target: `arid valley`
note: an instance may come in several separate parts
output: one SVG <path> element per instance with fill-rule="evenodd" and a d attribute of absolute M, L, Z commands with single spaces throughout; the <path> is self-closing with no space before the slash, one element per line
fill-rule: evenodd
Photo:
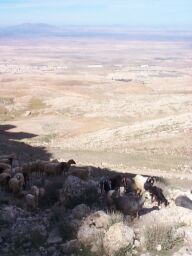
<path fill-rule="evenodd" d="M 83 38 L 64 38 L 66 39 L 17 40 L 9 41 L 5 39 L 0 41 L 0 114 L 2 138 L 13 143 L 21 158 L 46 158 L 45 150 L 52 158 L 64 159 L 73 158 L 80 164 L 104 167 L 131 172 L 162 174 L 192 179 L 192 96 L 192 57 L 190 41 L 140 41 L 113 39 Z M 42 147 L 42 151 L 29 152 L 21 147 L 25 144 L 30 145 L 30 149 Z M 6 153 L 6 146 L 1 145 L 0 151 Z"/>

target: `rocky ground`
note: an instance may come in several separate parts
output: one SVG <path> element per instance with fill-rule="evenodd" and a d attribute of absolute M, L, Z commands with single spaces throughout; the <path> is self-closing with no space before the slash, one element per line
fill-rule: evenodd
<path fill-rule="evenodd" d="M 159 181 L 157 185 L 162 187 L 170 204 L 166 207 L 163 206 L 158 209 L 157 204 L 152 204 L 150 200 L 146 201 L 139 219 L 132 220 L 118 211 L 110 212 L 107 209 L 104 198 L 100 193 L 100 189 L 98 182 L 103 176 L 115 174 L 110 169 L 100 169 L 92 167 L 83 167 L 89 169 L 90 175 L 88 179 L 84 180 L 74 176 L 63 177 L 39 177 L 34 174 L 31 178 L 30 183 L 40 186 L 43 183 L 46 189 L 46 194 L 39 200 L 39 209 L 34 211 L 27 209 L 24 198 L 26 191 L 24 191 L 19 195 L 13 195 L 8 191 L 1 188 L 0 201 L 0 255 L 5 256 L 17 255 L 20 256 L 45 256 L 80 255 L 113 256 L 136 255 L 140 256 L 159 255 L 172 255 L 176 256 L 183 255 L 191 255 L 192 250 L 191 246 L 192 236 L 192 204 L 187 205 L 190 209 L 175 205 L 175 199 L 182 195 L 187 197 L 192 200 L 192 196 L 191 191 L 178 189 L 169 186 Z M 70 171 L 72 175 L 74 169 L 79 169 L 79 167 L 74 167 Z M 81 172 L 84 168 L 80 167 Z"/>

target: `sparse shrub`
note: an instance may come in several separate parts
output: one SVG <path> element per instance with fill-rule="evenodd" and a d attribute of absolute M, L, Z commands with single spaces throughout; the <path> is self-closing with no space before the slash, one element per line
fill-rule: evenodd
<path fill-rule="evenodd" d="M 52 207 L 51 210 L 52 210 L 51 212 L 50 221 L 53 226 L 56 224 L 57 224 L 63 220 L 63 218 L 65 210 L 64 206 L 60 205 L 56 205 Z"/>
<path fill-rule="evenodd" d="M 97 251 L 96 256 L 105 255 L 105 251 L 103 245 L 104 233 L 101 233 L 97 235 L 95 241 L 96 239 L 95 244 L 96 248 L 97 246 Z"/>
<path fill-rule="evenodd" d="M 6 115 L 8 112 L 7 108 L 3 106 L 0 105 L 0 115 Z"/>
<path fill-rule="evenodd" d="M 72 196 L 69 195 L 66 199 L 65 197 L 64 203 L 66 207 L 71 209 L 78 205 L 83 203 L 88 205 L 89 206 L 99 203 L 99 197 L 98 192 L 96 187 L 92 186 L 92 184 L 88 185 L 90 186 L 85 186 L 85 189 L 80 195 Z"/>
<path fill-rule="evenodd" d="M 123 222 L 124 220 L 124 215 L 120 212 L 116 211 L 118 212 L 113 212 L 115 211 L 111 212 L 108 212 L 108 216 L 109 214 L 111 218 L 110 225 L 109 227 L 116 223 Z"/>
<path fill-rule="evenodd" d="M 37 110 L 45 107 L 46 105 L 41 99 L 37 98 L 31 98 L 29 102 L 29 105 L 28 106 L 30 110 L 33 109 L 33 110 Z"/>
<path fill-rule="evenodd" d="M 65 207 L 61 205 L 57 205 L 52 208 L 52 210 L 50 220 L 51 226 L 53 227 L 57 226 L 59 230 L 59 232 L 61 236 L 64 241 L 74 239 L 76 236 L 76 231 L 73 227 L 68 220 L 68 219 L 65 215 Z"/>
<path fill-rule="evenodd" d="M 37 249 L 38 248 L 45 243 L 46 240 L 44 236 L 37 230 L 33 230 L 29 233 L 24 233 L 18 234 L 14 242 L 14 247 L 18 249 L 24 249 L 26 246 L 27 243 L 29 247 Z"/>
<path fill-rule="evenodd" d="M 94 255 L 90 250 L 90 249 L 82 245 L 80 249 L 75 253 L 75 256 L 94 256 Z"/>
<path fill-rule="evenodd" d="M 48 134 L 38 137 L 38 140 L 42 143 L 50 143 L 53 139 L 57 137 L 57 134 L 55 133 L 50 133 L 52 134 Z"/>
<path fill-rule="evenodd" d="M 125 256 L 130 255 L 127 253 L 130 253 L 131 256 L 132 254 L 131 255 L 132 246 L 130 245 L 127 246 L 118 250 L 115 254 L 115 256 L 124 256 L 127 255 Z"/>
<path fill-rule="evenodd" d="M 38 248 L 45 243 L 46 239 L 45 238 L 38 230 L 34 230 L 33 232 L 32 230 L 31 237 L 31 247 L 34 248 Z"/>
<path fill-rule="evenodd" d="M 46 196 L 41 198 L 40 198 L 39 202 L 39 206 L 43 208 L 47 208 L 52 206 L 53 205 L 57 202 L 59 201 L 59 189 L 61 189 L 62 185 L 62 181 L 57 181 L 47 186 L 46 187 Z"/>
<path fill-rule="evenodd" d="M 161 245 L 163 251 L 166 251 L 171 249 L 176 245 L 181 242 L 182 242 L 182 238 L 177 237 L 176 238 L 174 234 L 175 232 L 175 227 L 170 225 L 164 225 L 166 224 L 160 225 L 161 224 L 157 224 L 150 227 L 148 227 L 145 231 L 145 235 L 144 233 L 145 239 L 146 249 L 150 251 L 152 251 L 156 249 L 158 245 Z"/>
<path fill-rule="evenodd" d="M 64 241 L 69 240 L 75 239 L 76 237 L 76 232 L 73 227 L 72 227 L 68 221 L 62 220 L 64 221 L 61 221 L 58 225 L 59 231 L 61 236 Z"/>
<path fill-rule="evenodd" d="M 10 97 L 0 97 L 0 104 L 7 105 L 15 104 L 14 103 L 14 98 Z"/>

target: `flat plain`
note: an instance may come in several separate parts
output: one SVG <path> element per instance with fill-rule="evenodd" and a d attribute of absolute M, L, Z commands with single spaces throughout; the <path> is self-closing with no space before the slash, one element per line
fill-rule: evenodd
<path fill-rule="evenodd" d="M 192 180 L 192 46 L 190 41 L 144 41 L 86 38 L 77 39 L 73 38 L 63 39 L 21 40 L 0 40 L 0 112 L 1 152 L 8 152 L 7 143 L 12 143 L 22 156 L 30 154 L 30 158 L 42 158 L 41 152 L 37 151 L 38 155 L 26 152 L 28 148 L 33 149 L 43 148 L 51 158 L 64 159 L 74 158 L 78 164 L 105 167 L 124 171 L 169 176 L 188 180 Z M 23 144 L 30 145 L 21 153 Z"/>

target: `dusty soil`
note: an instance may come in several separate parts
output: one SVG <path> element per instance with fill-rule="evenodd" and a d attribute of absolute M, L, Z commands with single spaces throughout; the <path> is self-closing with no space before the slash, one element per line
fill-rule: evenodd
<path fill-rule="evenodd" d="M 124 171 L 160 175 L 189 183 L 192 179 L 192 79 L 192 55 L 190 42 L 140 42 L 111 40 L 73 39 L 65 39 L 36 42 L 22 41 L 0 42 L 0 132 L 1 152 L 13 150 L 18 149 L 21 156 L 24 150 L 25 156 L 42 158 L 49 157 L 63 159 L 74 158 L 78 164 L 101 166 Z M 36 149 L 40 149 L 37 156 L 34 156 Z"/>

